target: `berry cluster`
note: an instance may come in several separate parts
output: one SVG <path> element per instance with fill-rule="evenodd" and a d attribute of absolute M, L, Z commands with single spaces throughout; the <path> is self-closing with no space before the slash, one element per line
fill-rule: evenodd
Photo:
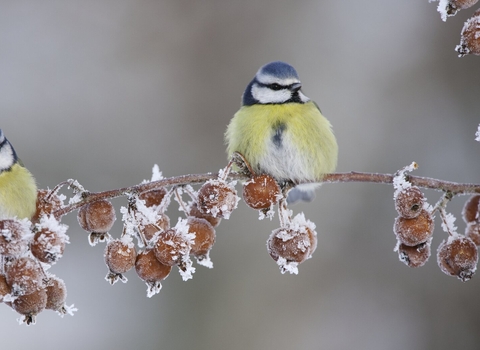
<path fill-rule="evenodd" d="M 480 9 L 479 9 L 465 22 L 461 32 L 460 44 L 455 47 L 455 51 L 457 51 L 460 57 L 462 57 L 469 54 L 480 55 Z M 456 15 L 458 11 L 469 8 L 476 4 L 479 0 L 439 0 L 439 4 L 437 8 L 438 11 L 441 15 L 442 20 L 445 21 L 448 17 Z M 437 0 L 430 0 L 435 1 Z"/>
<path fill-rule="evenodd" d="M 394 197 L 396 209 L 399 215 L 395 220 L 394 231 L 397 238 L 397 244 L 395 248 L 399 255 L 399 259 L 409 267 L 418 267 L 423 266 L 431 255 L 431 244 L 434 227 L 433 214 L 438 210 L 442 219 L 442 228 L 450 235 L 439 246 L 437 250 L 437 263 L 443 273 L 454 276 L 463 281 L 471 279 L 475 272 L 478 260 L 477 243 L 480 243 L 479 222 L 479 207 L 480 195 L 473 196 L 465 205 L 462 216 L 467 224 L 465 235 L 458 234 L 454 225 L 455 218 L 451 214 L 447 214 L 445 210 L 446 204 L 452 197 L 452 193 L 446 193 L 435 207 L 431 207 L 418 187 L 411 185 L 405 178 L 405 172 L 413 170 L 416 165 L 412 164 L 398 172 L 394 181 L 395 191 Z"/>
<path fill-rule="evenodd" d="M 418 187 L 412 186 L 403 188 L 396 192 L 394 197 L 395 201 L 395 207 L 399 215 L 395 221 L 394 230 L 397 240 L 397 244 L 396 249 L 399 255 L 399 259 L 408 266 L 413 267 L 423 266 L 430 256 L 431 251 L 430 247 L 434 228 L 434 223 L 432 215 L 428 208 L 423 194 Z"/>
<path fill-rule="evenodd" d="M 54 191 L 38 190 L 37 208 L 31 222 L 27 219 L 19 220 L 13 218 L 0 221 L 0 301 L 11 307 L 20 314 L 24 316 L 20 321 L 27 324 L 35 323 L 35 318 L 37 314 L 46 309 L 56 311 L 62 316 L 67 313 L 72 314 L 76 310 L 73 306 L 67 306 L 65 302 L 67 293 L 64 281 L 48 271 L 63 255 L 66 245 L 70 241 L 66 234 L 67 226 L 60 223 L 53 213 L 63 206 L 63 198 Z"/>
<path fill-rule="evenodd" d="M 105 210 L 95 210 L 91 212 L 87 209 L 79 211 L 78 218 L 83 228 L 90 232 L 90 242 L 95 244 L 104 240 L 107 242 L 104 255 L 108 271 L 106 280 L 115 285 L 116 281 L 128 282 L 124 274 L 134 268 L 139 278 L 147 284 L 147 296 L 151 297 L 161 290 L 161 281 L 168 277 L 173 266 L 177 266 L 184 281 L 190 279 L 195 271 L 190 256 L 194 256 L 199 264 L 208 267 L 213 267 L 209 254 L 216 237 L 215 227 L 220 223 L 221 217 L 227 218 L 235 207 L 238 200 L 233 186 L 219 179 L 204 184 L 197 194 L 190 186 L 176 187 L 168 191 L 162 188 L 131 195 L 128 207 L 122 207 L 124 227 L 120 238 L 114 239 L 105 231 L 107 227 L 111 228 L 115 219 L 114 210 L 107 209 L 107 204 L 101 206 Z M 175 226 L 170 226 L 170 219 L 165 212 L 171 201 L 173 194 L 186 215 L 185 219 L 179 218 Z M 191 196 L 192 201 L 186 204 L 181 197 L 184 191 Z M 88 229 L 81 223 L 84 217 L 92 217 Z M 133 238 L 137 238 L 137 245 L 133 243 Z M 88 215 L 82 214 L 84 210 Z"/>

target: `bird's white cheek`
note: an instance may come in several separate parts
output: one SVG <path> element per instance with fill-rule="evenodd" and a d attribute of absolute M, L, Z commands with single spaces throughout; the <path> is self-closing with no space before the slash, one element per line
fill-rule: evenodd
<path fill-rule="evenodd" d="M 283 103 L 291 98 L 291 93 L 288 89 L 279 90 L 275 91 L 266 87 L 262 87 L 256 84 L 252 85 L 252 96 L 262 104 L 273 103 Z"/>
<path fill-rule="evenodd" d="M 7 141 L 0 150 L 0 172 L 3 170 L 8 169 L 12 166 L 13 166 L 14 162 L 13 151 L 10 145 Z"/>

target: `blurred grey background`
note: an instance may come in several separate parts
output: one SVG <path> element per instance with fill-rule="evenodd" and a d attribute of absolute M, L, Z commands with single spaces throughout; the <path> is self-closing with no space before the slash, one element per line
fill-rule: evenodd
<path fill-rule="evenodd" d="M 295 66 L 303 82 L 305 94 L 315 100 L 332 123 L 340 146 L 339 172 L 358 171 L 391 173 L 415 160 L 421 166 L 414 174 L 459 182 L 480 182 L 480 144 L 474 141 L 480 110 L 480 57 L 457 58 L 454 49 L 464 22 L 474 11 L 466 9 L 444 23 L 429 1 L 218 1 L 152 1 L 0 1 L 0 126 L 43 189 L 73 177 L 92 192 L 132 185 L 150 178 L 152 165 L 158 163 L 165 176 L 216 171 L 227 164 L 222 132 L 240 105 L 242 91 L 260 66 L 272 60 L 283 60 Z M 258 221 L 258 214 L 241 203 L 230 219 L 217 227 L 217 241 L 211 253 L 214 270 L 199 266 L 193 280 L 183 283 L 176 270 L 164 281 L 161 293 L 148 300 L 145 284 L 130 271 L 128 283 L 111 286 L 104 280 L 103 245 L 91 248 L 73 213 L 64 218 L 71 241 L 62 260 L 50 270 L 65 280 L 69 294 L 67 302 L 79 308 L 77 315 L 60 319 L 54 312 L 41 312 L 34 327 L 19 326 L 15 320 L 19 316 L 4 305 L 0 307 L 1 348 L 78 349 L 478 349 L 480 342 L 480 276 L 466 283 L 443 274 L 436 265 L 435 251 L 445 236 L 437 217 L 431 260 L 422 268 L 410 269 L 398 261 L 392 229 L 395 216 L 391 186 L 367 184 L 325 184 L 318 192 L 315 202 L 292 207 L 295 213 L 302 212 L 316 224 L 320 242 L 313 258 L 300 266 L 299 276 L 282 275 L 266 250 L 265 241 L 279 221 Z M 460 233 L 465 229 L 459 214 L 466 197 L 455 198 L 447 209 L 456 215 Z M 168 213 L 174 223 L 180 215 L 173 203 Z M 432 205 L 441 193 L 425 192 Z M 111 235 L 120 236 L 121 225 L 118 219 Z M 126 199 L 116 199 L 114 203 L 118 211 Z"/>

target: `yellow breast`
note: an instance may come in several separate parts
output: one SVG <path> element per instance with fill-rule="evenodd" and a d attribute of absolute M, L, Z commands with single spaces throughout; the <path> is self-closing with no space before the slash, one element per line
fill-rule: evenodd
<path fill-rule="evenodd" d="M 0 219 L 11 218 L 15 216 L 20 219 L 26 218 L 30 219 L 34 214 L 36 209 L 37 189 L 34 178 L 28 170 L 18 164 L 14 164 L 10 170 L 0 173 Z"/>
<path fill-rule="evenodd" d="M 242 153 L 256 171 L 269 173 L 278 179 L 303 180 L 321 180 L 323 175 L 334 171 L 337 163 L 338 147 L 329 122 L 321 113 L 313 102 L 308 102 L 303 104 L 295 103 L 243 106 L 235 115 L 228 126 L 225 136 L 228 146 L 227 151 L 229 155 L 236 151 Z"/>

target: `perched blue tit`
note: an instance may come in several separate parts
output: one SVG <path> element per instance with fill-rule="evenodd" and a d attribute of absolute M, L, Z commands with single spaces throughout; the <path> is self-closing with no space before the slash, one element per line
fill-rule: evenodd
<path fill-rule="evenodd" d="M 335 170 L 337 162 L 338 146 L 329 121 L 322 114 L 318 106 L 301 92 L 301 83 L 295 69 L 287 63 L 276 61 L 267 64 L 259 69 L 254 78 L 247 86 L 242 98 L 242 105 L 229 124 L 225 134 L 228 155 L 231 156 L 234 151 L 242 154 L 256 173 L 265 173 L 271 175 L 281 184 L 321 181 L 324 175 Z M 300 200 L 311 201 L 314 197 L 314 191 L 318 184 L 304 184 L 296 187 L 289 192 L 287 200 L 290 204 Z"/>
<path fill-rule="evenodd" d="M 27 218 L 30 219 L 36 211 L 37 190 L 36 183 L 31 173 L 26 169 L 18 158 L 13 147 L 4 135 L 0 128 L 0 219 L 4 219 L 17 217 L 19 219 Z"/>

